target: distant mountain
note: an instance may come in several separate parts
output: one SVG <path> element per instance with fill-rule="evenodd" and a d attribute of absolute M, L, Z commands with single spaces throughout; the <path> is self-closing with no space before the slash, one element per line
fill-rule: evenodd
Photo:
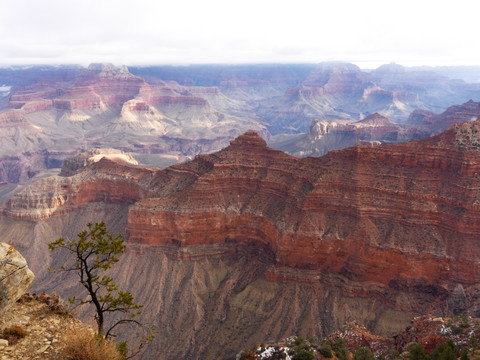
<path fill-rule="evenodd" d="M 466 82 L 473 83 L 480 83 L 480 66 L 437 66 L 433 67 L 424 66 L 420 67 L 411 68 L 420 71 L 433 71 L 441 75 L 448 77 L 452 79 L 460 79 Z"/>
<path fill-rule="evenodd" d="M 87 68 L 76 66 L 38 66 L 0 69 L 0 182 L 17 182 L 26 180 L 44 169 L 60 166 L 65 158 L 90 148 L 111 147 L 133 153 L 141 164 L 162 167 L 193 158 L 196 154 L 216 151 L 227 145 L 229 141 L 245 131 L 255 130 L 268 140 L 275 134 L 283 149 L 296 154 L 322 154 L 327 150 L 352 145 L 360 141 L 405 141 L 445 130 L 453 121 L 437 119 L 438 126 L 422 124 L 433 120 L 424 114 L 441 113 L 449 106 L 480 98 L 480 84 L 469 84 L 459 80 L 453 80 L 431 71 L 412 70 L 395 64 L 384 65 L 372 71 L 363 71 L 353 64 L 343 63 L 321 63 L 323 64 L 209 65 L 138 67 L 132 72 L 126 67 L 118 68 L 110 64 L 93 64 Z M 333 121 L 338 125 L 324 125 L 338 128 L 339 120 L 359 121 L 376 112 L 399 124 L 411 122 L 424 127 L 416 130 L 404 127 L 393 130 L 394 125 L 383 126 L 383 131 L 373 123 L 360 129 L 360 124 L 356 124 L 354 134 L 342 135 L 337 131 L 321 139 L 329 144 L 320 144 L 316 135 L 306 139 L 304 134 L 312 129 L 312 121 L 326 124 Z M 417 117 L 408 119 L 414 110 Z M 375 128 L 378 133 L 369 135 Z M 295 145 L 296 139 L 302 143 Z"/>
<path fill-rule="evenodd" d="M 433 133 L 438 133 L 443 131 L 450 127 L 451 125 L 459 123 L 473 121 L 480 118 L 480 102 L 477 102 L 470 100 L 464 104 L 451 106 L 442 113 L 440 114 L 426 113 L 417 111 L 411 114 L 408 120 L 409 123 L 415 124 L 429 130 Z"/>
<path fill-rule="evenodd" d="M 321 156 L 331 150 L 340 149 L 359 144 L 368 145 L 390 144 L 395 143 L 406 142 L 411 140 L 424 138 L 431 135 L 432 131 L 418 126 L 400 125 L 377 113 L 374 113 L 359 121 L 321 119 L 312 121 L 309 131 L 307 133 L 294 135 L 275 136 L 269 141 L 270 146 L 274 147 L 293 155 L 298 156 Z"/>
<path fill-rule="evenodd" d="M 256 130 L 268 137 L 268 132 L 251 111 L 252 107 L 244 101 L 228 98 L 215 87 L 186 87 L 172 81 L 160 81 L 150 84 L 141 78 L 130 73 L 125 66 L 120 69 L 108 64 L 91 64 L 88 69 L 72 69 L 74 76 L 65 76 L 60 82 L 64 70 L 60 69 L 58 74 L 47 81 L 33 81 L 29 84 L 12 88 L 6 109 L 0 112 L 0 181 L 15 182 L 26 179 L 33 173 L 51 166 L 59 166 L 66 157 L 92 147 L 115 147 L 139 154 L 142 163 L 162 166 L 187 159 L 198 153 L 216 150 L 227 144 L 230 139 L 247 130 Z"/>
<path fill-rule="evenodd" d="M 452 125 L 476 120 L 480 118 L 480 103 L 471 100 L 463 104 L 450 106 L 443 113 L 438 114 L 425 110 L 416 110 L 411 113 L 405 124 L 398 124 L 377 113 L 372 114 L 359 121 L 336 119 L 321 119 L 313 120 L 308 132 L 294 135 L 281 135 L 273 136 L 269 142 L 270 146 L 297 156 L 321 156 L 331 150 L 340 149 L 359 144 L 367 145 L 400 143 L 432 136 L 446 130 Z"/>
<path fill-rule="evenodd" d="M 339 119 L 358 120 L 372 113 L 377 112 L 399 123 L 405 122 L 411 112 L 417 109 L 421 109 L 436 112 L 443 111 L 447 106 L 462 102 L 467 99 L 480 97 L 480 84 L 468 84 L 462 81 L 453 80 L 430 71 L 411 71 L 396 64 L 384 65 L 373 71 L 369 72 L 361 71 L 357 66 L 346 63 L 328 63 L 320 65 L 303 80 L 298 86 L 288 89 L 284 96 L 276 98 L 268 99 L 260 103 L 257 113 L 263 120 L 269 130 L 273 134 L 306 132 L 312 121 L 319 118 L 326 119 Z"/>

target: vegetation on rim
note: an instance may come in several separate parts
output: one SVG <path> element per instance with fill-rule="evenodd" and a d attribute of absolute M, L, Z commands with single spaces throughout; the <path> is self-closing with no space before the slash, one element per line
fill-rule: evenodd
<path fill-rule="evenodd" d="M 95 310 L 94 316 L 97 326 L 98 341 L 109 340 L 115 337 L 119 326 L 130 324 L 136 325 L 146 330 L 146 336 L 141 339 L 139 347 L 135 353 L 127 357 L 127 342 L 118 343 L 118 348 L 125 358 L 130 358 L 138 354 L 143 346 L 152 341 L 156 332 L 153 327 L 146 329 L 144 325 L 134 318 L 141 314 L 142 305 L 136 304 L 130 291 L 119 290 L 112 277 L 105 274 L 113 265 L 119 261 L 119 256 L 125 251 L 125 245 L 121 233 L 115 236 L 107 232 L 106 226 L 104 222 L 92 224 L 88 222 L 87 229 L 79 233 L 76 239 L 72 240 L 61 238 L 49 243 L 49 250 L 66 249 L 74 258 L 74 263 L 68 267 L 64 265 L 59 269 L 49 269 L 54 272 L 75 272 L 79 277 L 79 282 L 87 291 L 88 295 L 84 299 L 70 298 L 69 303 L 76 305 L 89 304 L 94 306 Z M 123 314 L 123 316 L 117 317 L 111 322 L 106 322 L 106 315 L 113 315 Z"/>

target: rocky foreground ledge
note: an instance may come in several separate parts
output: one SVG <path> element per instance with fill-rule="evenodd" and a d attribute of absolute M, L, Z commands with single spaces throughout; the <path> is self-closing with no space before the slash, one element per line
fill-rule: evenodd
<path fill-rule="evenodd" d="M 40 295 L 32 294 L 24 294 L 10 309 L 5 315 L 0 317 L 0 360 L 18 360 L 22 359 L 37 360 L 52 360 L 65 359 L 64 352 L 65 344 L 76 334 L 82 331 L 90 333 L 91 329 L 74 317 L 68 314 L 61 304 L 59 297 L 54 294 L 50 295 L 44 293 Z"/>
<path fill-rule="evenodd" d="M 34 277 L 33 272 L 29 269 L 26 261 L 20 253 L 10 245 L 5 243 L 0 243 L 0 319 L 26 291 L 33 281 Z"/>

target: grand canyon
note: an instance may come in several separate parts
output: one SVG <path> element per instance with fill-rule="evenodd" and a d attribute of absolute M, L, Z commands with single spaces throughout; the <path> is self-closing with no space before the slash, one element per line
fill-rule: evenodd
<path fill-rule="evenodd" d="M 375 141 L 401 142 L 437 134 L 456 122 L 473 120 L 479 115 L 478 103 L 472 100 L 480 97 L 480 84 L 452 79 L 427 70 L 410 70 L 394 64 L 386 65 L 369 72 L 360 70 L 356 65 L 345 63 L 326 63 L 318 65 L 279 65 L 162 67 L 132 68 L 131 73 L 126 66 L 118 68 L 110 64 L 92 64 L 88 67 L 44 67 L 21 69 L 3 69 L 0 73 L 0 83 L 5 90 L 0 101 L 0 182 L 16 183 L 27 180 L 40 171 L 60 167 L 63 160 L 82 151 L 96 147 L 116 148 L 131 153 L 141 164 L 162 167 L 191 159 L 197 154 L 216 151 L 226 146 L 231 139 L 249 130 L 255 130 L 274 147 L 298 156 L 323 155 L 329 150 L 351 146 L 362 140 Z M 377 112 L 386 118 L 380 130 L 379 123 L 367 118 Z"/>
<path fill-rule="evenodd" d="M 480 102 L 480 84 L 453 79 L 430 70 L 408 69 L 391 63 L 367 72 L 345 62 L 314 65 L 158 67 L 142 68 L 96 64 L 87 67 L 48 68 L 32 76 L 32 70 L 0 70 L 0 81 L 9 90 L 0 103 L 0 151 L 0 237 L 23 254 L 36 277 L 31 290 L 54 292 L 65 298 L 79 293 L 73 280 L 47 271 L 69 262 L 69 253 L 50 254 L 47 243 L 60 237 L 73 238 L 88 222 L 105 221 L 110 231 L 123 234 L 127 245 L 125 253 L 112 271 L 121 288 L 129 289 L 143 306 L 142 321 L 154 325 L 159 334 L 141 355 L 142 359 L 234 359 L 238 352 L 263 340 L 272 342 L 292 335 L 322 337 L 341 328 L 346 322 L 357 321 L 376 334 L 390 335 L 403 329 L 414 317 L 427 314 L 480 316 L 480 251 L 477 243 L 480 230 Z M 88 321 L 88 311 L 78 314 Z"/>

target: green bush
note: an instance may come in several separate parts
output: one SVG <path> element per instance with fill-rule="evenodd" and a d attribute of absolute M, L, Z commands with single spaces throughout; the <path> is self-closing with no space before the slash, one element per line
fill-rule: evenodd
<path fill-rule="evenodd" d="M 295 346 L 297 346 L 303 343 L 304 341 L 305 340 L 301 337 L 296 337 L 294 342 Z"/>
<path fill-rule="evenodd" d="M 356 350 L 354 354 L 354 359 L 357 360 L 375 360 L 374 356 L 370 349 L 365 347 L 361 347 Z"/>
<path fill-rule="evenodd" d="M 400 358 L 398 350 L 393 348 L 394 349 L 390 349 L 388 354 L 388 358 L 391 359 L 398 359 Z"/>
<path fill-rule="evenodd" d="M 327 358 L 331 358 L 332 356 L 332 348 L 330 344 L 331 343 L 326 342 L 321 345 L 321 346 L 318 350 L 318 351 L 323 357 Z"/>
<path fill-rule="evenodd" d="M 441 360 L 456 360 L 455 353 L 454 355 L 454 351 L 452 348 L 449 344 L 442 344 L 438 346 L 437 346 L 431 353 L 429 357 L 430 359 Z"/>
<path fill-rule="evenodd" d="M 332 346 L 332 348 L 335 353 L 335 354 L 339 360 L 346 360 L 347 358 L 346 340 L 342 338 L 339 338 Z"/>
<path fill-rule="evenodd" d="M 408 359 L 411 360 L 428 360 L 428 357 L 423 346 L 422 345 L 417 343 L 412 343 L 414 344 L 409 345 L 407 349 L 409 352 Z"/>
<path fill-rule="evenodd" d="M 295 353 L 292 358 L 292 360 L 313 360 L 314 358 L 312 351 L 302 348 L 303 349 L 298 349 Z"/>
<path fill-rule="evenodd" d="M 461 355 L 460 360 L 468 360 L 471 358 L 468 355 L 468 349 L 466 348 L 462 351 Z"/>

